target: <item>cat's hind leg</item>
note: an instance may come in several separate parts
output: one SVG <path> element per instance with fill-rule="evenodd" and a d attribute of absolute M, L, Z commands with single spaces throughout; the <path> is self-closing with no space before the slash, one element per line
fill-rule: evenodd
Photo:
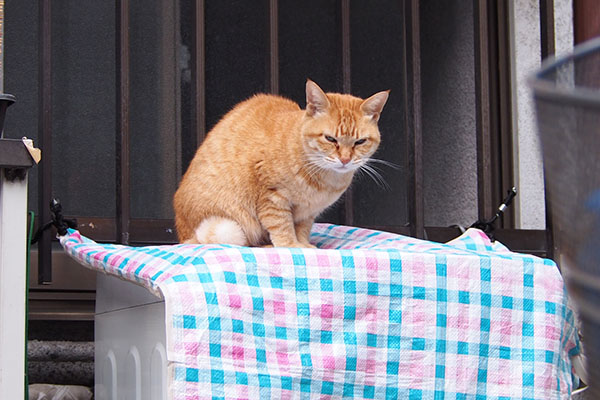
<path fill-rule="evenodd" d="M 248 246 L 248 240 L 244 232 L 239 224 L 233 220 L 222 217 L 211 216 L 203 220 L 195 230 L 195 234 L 193 238 L 187 240 L 186 243 L 199 243 L 206 244 L 210 243 L 215 244 L 229 244 L 241 246 Z"/>

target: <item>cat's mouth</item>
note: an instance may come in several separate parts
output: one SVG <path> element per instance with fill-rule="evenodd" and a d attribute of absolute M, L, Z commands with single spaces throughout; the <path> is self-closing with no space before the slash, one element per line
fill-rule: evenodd
<path fill-rule="evenodd" d="M 360 159 L 351 160 L 346 162 L 342 162 L 341 160 L 337 159 L 328 159 L 329 163 L 328 164 L 329 169 L 333 170 L 339 173 L 344 173 L 353 172 L 360 168 L 363 163 Z"/>
<path fill-rule="evenodd" d="M 344 174 L 357 171 L 359 169 L 364 165 L 364 159 L 354 159 L 344 162 L 336 157 L 326 156 L 321 157 L 314 157 L 311 161 L 309 158 L 309 167 L 313 172 L 316 169 L 320 169 L 334 172 Z"/>

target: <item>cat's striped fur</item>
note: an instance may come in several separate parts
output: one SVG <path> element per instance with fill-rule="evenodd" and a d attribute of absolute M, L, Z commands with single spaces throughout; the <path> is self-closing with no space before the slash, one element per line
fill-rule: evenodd
<path fill-rule="evenodd" d="M 351 183 L 354 173 L 368 161 L 381 142 L 377 122 L 388 97 L 388 91 L 379 92 L 365 100 L 347 94 L 325 93 L 310 79 L 306 85 L 307 108 L 303 110 L 293 101 L 274 95 L 257 95 L 237 105 L 211 130 L 197 152 L 182 180 L 174 198 L 175 219 L 179 241 L 191 243 L 226 243 L 255 246 L 272 244 L 277 247 L 312 247 L 307 238 L 315 217 L 338 199 Z"/>

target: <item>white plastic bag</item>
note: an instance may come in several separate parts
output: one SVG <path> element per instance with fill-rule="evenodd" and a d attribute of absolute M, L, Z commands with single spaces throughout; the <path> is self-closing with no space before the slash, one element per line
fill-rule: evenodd
<path fill-rule="evenodd" d="M 91 400 L 93 395 L 91 390 L 85 386 L 65 385 L 37 384 L 31 384 L 29 387 L 29 400 Z"/>

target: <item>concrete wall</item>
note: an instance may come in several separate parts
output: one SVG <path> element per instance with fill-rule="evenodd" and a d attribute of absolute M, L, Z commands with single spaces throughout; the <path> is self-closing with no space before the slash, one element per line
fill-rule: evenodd
<path fill-rule="evenodd" d="M 540 145 L 536 130 L 535 119 L 535 112 L 530 89 L 526 81 L 534 71 L 539 68 L 541 59 L 539 5 L 537 1 L 520 0 L 508 3 L 511 20 L 512 72 L 513 135 L 515 183 L 519 194 L 515 202 L 516 227 L 531 229 L 545 228 L 545 210 L 543 176 Z"/>
<path fill-rule="evenodd" d="M 573 4 L 572 0 L 554 0 L 554 18 L 555 40 L 555 53 L 559 56 L 571 52 L 573 48 L 574 38 L 573 15 Z"/>
<path fill-rule="evenodd" d="M 454 224 L 468 225 L 477 219 L 476 141 L 474 65 L 474 34 L 472 2 L 422 0 L 421 5 L 422 97 L 424 162 L 425 224 L 431 226 L 444 226 Z M 534 109 L 528 79 L 541 63 L 540 9 L 538 1 L 526 0 L 509 1 L 512 65 L 512 85 L 514 164 L 514 181 L 519 193 L 515 201 L 516 227 L 526 229 L 544 229 L 546 220 L 543 168 Z M 554 0 L 556 54 L 563 54 L 572 50 L 573 37 L 572 0 Z"/>
<path fill-rule="evenodd" d="M 535 112 L 530 88 L 527 81 L 533 72 L 541 66 L 541 50 L 539 8 L 539 2 L 528 0 L 517 0 L 509 3 L 512 56 L 512 86 L 514 165 L 515 181 L 519 194 L 515 202 L 516 227 L 524 229 L 545 229 L 545 201 L 543 169 L 540 145 L 535 117 Z M 555 46 L 557 54 L 562 54 L 571 50 L 573 41 L 572 0 L 555 0 Z"/>

